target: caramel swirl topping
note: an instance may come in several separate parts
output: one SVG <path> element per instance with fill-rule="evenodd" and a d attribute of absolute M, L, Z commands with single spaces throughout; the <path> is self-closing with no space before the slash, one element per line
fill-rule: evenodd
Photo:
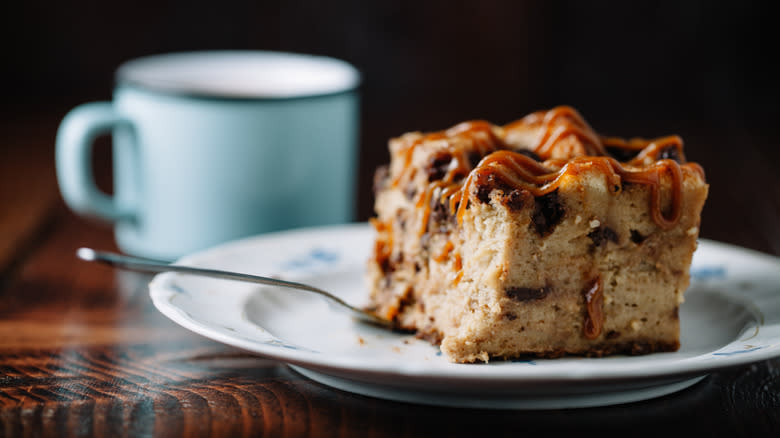
<path fill-rule="evenodd" d="M 427 141 L 442 141 L 448 162 L 438 160 L 425 189 L 417 194 L 416 205 L 421 211 L 421 236 L 426 231 L 432 202 L 449 202 L 449 211 L 455 212 L 460 223 L 469 204 L 463 195 L 490 185 L 508 190 L 524 190 L 538 197 L 556 190 L 566 175 L 575 175 L 594 170 L 604 175 L 610 185 L 619 189 L 624 182 L 650 186 L 650 208 L 653 221 L 664 230 L 674 226 L 680 218 L 682 209 L 682 184 L 684 168 L 704 178 L 704 172 L 697 163 L 686 163 L 682 139 L 676 135 L 649 140 L 637 138 L 627 140 L 597 135 L 576 110 L 567 106 L 560 106 L 547 111 L 539 111 L 501 127 L 482 121 L 464 122 L 444 131 L 409 137 L 402 146 L 404 165 L 391 181 L 394 186 L 408 183 L 416 176 L 411 164 L 416 148 Z M 670 200 L 667 211 L 662 211 L 661 184 L 664 175 L 668 175 L 671 181 Z"/>

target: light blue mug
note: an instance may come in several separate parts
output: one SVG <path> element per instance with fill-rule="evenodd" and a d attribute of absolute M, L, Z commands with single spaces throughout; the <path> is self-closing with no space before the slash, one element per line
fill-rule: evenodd
<path fill-rule="evenodd" d="M 156 55 L 125 62 L 117 71 L 113 102 L 84 103 L 67 114 L 58 129 L 56 149 L 57 176 L 62 195 L 71 209 L 78 213 L 115 222 L 115 236 L 121 251 L 136 255 L 171 260 L 200 249 L 245 236 L 289 228 L 354 221 L 357 150 L 359 72 L 351 65 L 332 58 L 275 52 L 221 51 Z M 99 134 L 113 134 L 114 196 L 98 191 L 90 167 L 93 142 Z"/>

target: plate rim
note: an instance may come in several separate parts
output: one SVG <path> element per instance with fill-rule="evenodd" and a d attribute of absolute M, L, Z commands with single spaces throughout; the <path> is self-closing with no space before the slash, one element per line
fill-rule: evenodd
<path fill-rule="evenodd" d="M 536 369 L 533 373 L 522 372 L 529 367 L 505 365 L 483 372 L 491 364 L 460 364 L 448 369 L 427 369 L 423 366 L 398 366 L 398 362 L 390 365 L 377 361 L 356 361 L 355 356 L 287 349 L 238 338 L 225 334 L 195 319 L 169 301 L 172 291 L 168 285 L 179 274 L 166 273 L 155 276 L 149 284 L 149 293 L 156 308 L 164 315 L 181 326 L 204 337 L 260 355 L 304 368 L 345 376 L 372 378 L 402 376 L 408 379 L 425 379 L 427 383 L 472 382 L 488 383 L 495 382 L 523 384 L 579 383 L 583 384 L 634 381 L 645 379 L 672 378 L 703 375 L 721 369 L 744 365 L 780 356 L 779 344 L 774 344 L 767 348 L 736 355 L 711 357 L 706 360 L 700 358 L 713 352 L 672 361 L 653 364 L 652 368 L 637 366 L 627 367 L 623 365 L 609 367 L 594 365 L 591 361 L 581 372 L 572 372 L 571 367 L 545 362 L 545 370 Z M 368 223 L 346 224 L 302 228 L 254 236 L 225 243 L 182 257 L 176 263 L 187 264 L 197 264 L 199 260 L 275 239 L 282 239 L 309 234 L 370 232 Z M 780 258 L 747 248 L 708 239 L 699 239 L 699 248 L 708 247 L 722 251 L 734 251 L 763 259 L 780 267 Z M 731 345 L 736 340 L 719 348 Z"/>

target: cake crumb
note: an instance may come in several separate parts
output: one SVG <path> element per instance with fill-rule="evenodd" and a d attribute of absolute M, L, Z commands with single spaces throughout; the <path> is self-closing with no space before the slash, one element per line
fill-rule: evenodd
<path fill-rule="evenodd" d="M 596 219 L 594 219 L 589 222 L 589 226 L 592 228 L 596 228 L 600 226 L 600 221 Z"/>
<path fill-rule="evenodd" d="M 358 336 L 357 341 L 358 339 L 358 344 L 362 346 L 363 344 L 364 346 L 366 342 L 365 342 L 364 338 L 360 337 L 362 336 Z"/>
<path fill-rule="evenodd" d="M 401 353 L 401 349 L 397 346 L 394 346 L 391 348 L 393 352 L 401 354 L 399 353 Z"/>

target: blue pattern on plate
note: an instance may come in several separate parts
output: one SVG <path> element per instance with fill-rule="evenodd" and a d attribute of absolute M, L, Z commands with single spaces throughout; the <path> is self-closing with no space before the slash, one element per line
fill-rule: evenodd
<path fill-rule="evenodd" d="M 765 348 L 765 346 L 757 346 L 755 347 L 739 350 L 727 352 L 715 352 L 711 354 L 714 356 L 732 356 L 738 354 L 746 353 L 751 352 Z"/>
<path fill-rule="evenodd" d="M 295 257 L 281 263 L 281 269 L 284 271 L 294 271 L 309 270 L 315 268 L 320 268 L 335 265 L 341 257 L 338 251 L 330 249 L 320 248 L 310 248 L 307 253 Z"/>
<path fill-rule="evenodd" d="M 726 268 L 721 265 L 704 265 L 706 266 L 692 267 L 690 272 L 691 278 L 698 280 L 717 279 L 721 279 L 726 278 L 727 274 Z"/>
<path fill-rule="evenodd" d="M 287 343 L 278 339 L 272 339 L 264 342 L 264 344 L 271 346 L 275 346 L 284 348 L 292 350 L 312 352 L 313 354 L 318 352 Z"/>

